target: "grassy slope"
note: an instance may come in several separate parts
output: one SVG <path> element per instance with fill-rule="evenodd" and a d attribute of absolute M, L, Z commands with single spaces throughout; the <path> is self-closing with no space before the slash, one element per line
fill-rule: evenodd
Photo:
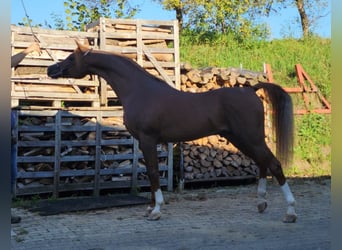
<path fill-rule="evenodd" d="M 195 67 L 217 66 L 220 67 L 238 67 L 242 64 L 243 68 L 262 72 L 264 63 L 271 64 L 274 80 L 282 86 L 295 86 L 297 83 L 294 66 L 299 63 L 318 87 L 323 95 L 330 101 L 331 99 L 331 50 L 331 39 L 312 38 L 306 41 L 290 39 L 267 42 L 263 41 L 259 42 L 247 42 L 241 45 L 227 37 L 220 37 L 210 41 L 198 43 L 194 43 L 194 38 L 185 37 L 181 37 L 181 61 L 190 63 Z M 331 132 L 330 127 L 331 119 L 330 115 L 308 115 L 306 116 L 296 117 L 295 156 L 295 160 L 291 168 L 284 170 L 289 175 L 312 176 L 331 175 L 330 160 L 330 146 Z"/>

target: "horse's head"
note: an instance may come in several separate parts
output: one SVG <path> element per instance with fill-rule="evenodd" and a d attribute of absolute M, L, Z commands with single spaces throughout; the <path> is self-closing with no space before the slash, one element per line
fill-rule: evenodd
<path fill-rule="evenodd" d="M 80 42 L 76 40 L 77 47 L 74 52 L 67 57 L 67 58 L 62 61 L 55 64 L 49 66 L 47 70 L 47 73 L 49 77 L 56 78 L 62 77 L 71 78 L 82 78 L 89 73 L 85 64 L 84 63 L 84 58 L 91 50 L 91 49 L 88 45 L 84 45 L 80 43 Z"/>

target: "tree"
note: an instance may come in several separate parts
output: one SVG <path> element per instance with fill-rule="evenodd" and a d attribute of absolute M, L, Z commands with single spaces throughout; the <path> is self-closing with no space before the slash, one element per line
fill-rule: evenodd
<path fill-rule="evenodd" d="M 213 31 L 223 33 L 234 33 L 235 35 L 244 37 L 253 36 L 253 33 L 263 36 L 267 35 L 267 29 L 261 24 L 257 24 L 256 20 L 263 16 L 267 16 L 281 11 L 288 7 L 292 7 L 296 8 L 299 14 L 299 18 L 295 21 L 300 24 L 304 39 L 313 33 L 316 24 L 319 19 L 329 14 L 328 5 L 328 0 L 262 0 L 258 1 L 252 0 L 232 0 L 228 1 L 216 0 L 209 1 L 205 0 L 154 0 L 161 4 L 165 10 L 174 10 L 180 25 L 180 30 L 183 28 L 190 29 L 202 32 L 207 31 Z"/>
<path fill-rule="evenodd" d="M 322 17 L 327 15 L 330 11 L 325 8 L 329 5 L 328 4 L 327 0 L 295 0 L 296 5 L 300 16 L 300 21 L 304 38 L 308 37 L 313 31 L 315 25 L 318 19 Z"/>
<path fill-rule="evenodd" d="M 233 0 L 229 1 L 215 0 L 210 1 L 204 0 L 156 0 L 167 10 L 174 10 L 176 13 L 176 17 L 180 25 L 180 30 L 182 29 L 193 30 L 199 32 L 213 32 L 226 34 L 228 32 L 240 37 L 248 37 L 253 35 L 253 32 L 264 30 L 259 34 L 266 34 L 267 32 L 263 27 L 258 25 L 254 22 L 257 15 L 264 15 L 267 11 L 266 7 L 269 0 L 252 1 L 248 0 Z"/>
<path fill-rule="evenodd" d="M 137 12 L 139 10 L 138 5 L 132 6 L 130 5 L 129 0 L 65 0 L 64 3 L 65 10 L 67 23 L 67 28 L 71 30 L 83 30 L 87 24 L 99 19 L 100 17 L 117 18 L 132 18 Z"/>
<path fill-rule="evenodd" d="M 316 24 L 319 19 L 329 14 L 329 9 L 327 9 L 328 4 L 328 0 L 270 0 L 268 5 L 273 6 L 279 4 L 278 8 L 270 8 L 276 13 L 277 9 L 281 11 L 281 9 L 289 7 L 293 7 L 297 9 L 299 16 L 299 20 L 295 20 L 300 24 L 303 38 L 307 37 L 314 33 L 314 29 Z"/>
<path fill-rule="evenodd" d="M 303 35 L 304 37 L 308 37 L 309 33 L 309 23 L 308 16 L 305 9 L 304 4 L 304 0 L 295 0 L 296 4 L 300 17 L 302 29 Z"/>
<path fill-rule="evenodd" d="M 158 2 L 162 5 L 165 10 L 174 10 L 176 13 L 176 19 L 178 20 L 179 26 L 179 30 L 181 31 L 183 27 L 184 23 L 184 16 L 186 16 L 191 8 L 191 6 L 192 2 L 196 2 L 197 1 L 189 0 L 153 0 L 157 2 Z"/>

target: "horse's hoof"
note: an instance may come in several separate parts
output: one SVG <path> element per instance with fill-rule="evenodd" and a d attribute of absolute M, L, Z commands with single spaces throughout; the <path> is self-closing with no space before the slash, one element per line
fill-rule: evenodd
<path fill-rule="evenodd" d="M 295 214 L 286 214 L 283 220 L 284 223 L 295 223 L 297 219 L 297 215 Z"/>
<path fill-rule="evenodd" d="M 267 206 L 267 202 L 265 201 L 258 203 L 257 208 L 258 208 L 258 212 L 261 213 L 262 213 L 266 210 Z"/>
<path fill-rule="evenodd" d="M 146 210 L 145 215 L 144 213 L 144 217 L 149 217 L 153 210 L 153 207 L 148 207 Z"/>
<path fill-rule="evenodd" d="M 161 217 L 161 212 L 157 212 L 153 213 L 154 212 L 150 213 L 150 214 L 147 219 L 147 220 L 151 221 L 155 221 L 160 219 Z"/>

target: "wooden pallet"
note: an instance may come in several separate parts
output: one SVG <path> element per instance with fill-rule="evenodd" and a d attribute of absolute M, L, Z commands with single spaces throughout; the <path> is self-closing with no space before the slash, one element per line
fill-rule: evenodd
<path fill-rule="evenodd" d="M 25 58 L 16 68 L 12 69 L 11 83 L 12 85 L 11 93 L 12 101 L 12 107 L 33 106 L 46 106 L 55 108 L 58 107 L 63 108 L 66 103 L 72 106 L 77 105 L 96 107 L 100 106 L 100 99 L 98 90 L 99 84 L 97 77 L 90 77 L 88 76 L 83 79 L 52 79 L 46 76 L 47 67 L 52 64 L 64 59 L 75 49 L 75 39 L 90 41 L 94 48 L 97 48 L 98 33 L 88 32 L 62 31 L 33 28 L 33 31 L 40 41 L 41 54 L 33 53 L 29 54 Z M 12 56 L 30 45 L 34 40 L 31 29 L 27 27 L 21 27 L 11 26 L 12 36 Z"/>
<path fill-rule="evenodd" d="M 12 97 L 12 107 L 35 106 L 39 104 L 43 106 L 57 107 L 61 108 L 71 106 L 81 106 L 100 107 L 98 88 L 99 84 L 98 81 L 86 79 L 82 80 L 76 79 L 51 79 L 43 75 L 35 75 L 15 76 L 11 77 L 12 87 L 11 95 Z"/>
<path fill-rule="evenodd" d="M 88 25 L 86 29 L 92 32 L 99 32 L 99 47 L 101 50 L 110 51 L 122 54 L 136 61 L 141 66 L 150 73 L 165 80 L 168 84 L 180 90 L 180 70 L 179 47 L 179 42 L 178 25 L 177 21 L 160 21 L 132 19 L 114 19 L 100 18 L 99 20 Z M 106 105 L 108 101 L 116 98 L 115 93 L 105 85 L 105 80 L 101 87 L 101 103 Z"/>
<path fill-rule="evenodd" d="M 39 39 L 42 52 L 41 56 L 31 52 L 12 72 L 12 107 L 27 103 L 25 100 L 30 102 L 30 106 L 33 106 L 35 101 L 48 103 L 47 106 L 63 108 L 63 103 L 68 101 L 71 107 L 77 107 L 79 103 L 83 106 L 88 105 L 92 107 L 107 106 L 114 102 L 119 102 L 116 94 L 106 83 L 103 79 L 99 80 L 97 76 L 90 79 L 75 80 L 67 79 L 47 79 L 46 72 L 48 66 L 64 59 L 75 49 L 74 39 L 87 40 L 93 48 L 120 53 L 133 59 L 150 73 L 165 80 L 170 86 L 180 89 L 179 38 L 177 21 L 156 21 L 102 18 L 97 21 L 88 25 L 86 32 L 64 31 L 33 28 L 34 35 Z M 35 41 L 30 28 L 12 26 L 12 55 L 21 51 Z"/>
<path fill-rule="evenodd" d="M 57 198 L 61 192 L 89 190 L 96 196 L 104 189 L 127 188 L 133 189 L 150 185 L 147 176 L 142 154 L 138 147 L 138 142 L 127 131 L 122 122 L 122 110 L 95 109 L 89 110 L 17 110 L 17 132 L 19 140 L 17 144 L 18 152 L 17 160 L 18 166 L 17 196 L 30 194 L 51 193 Z M 173 145 L 169 144 L 162 144 L 158 146 L 159 166 L 161 185 L 166 186 L 168 190 L 172 190 L 173 180 Z"/>

